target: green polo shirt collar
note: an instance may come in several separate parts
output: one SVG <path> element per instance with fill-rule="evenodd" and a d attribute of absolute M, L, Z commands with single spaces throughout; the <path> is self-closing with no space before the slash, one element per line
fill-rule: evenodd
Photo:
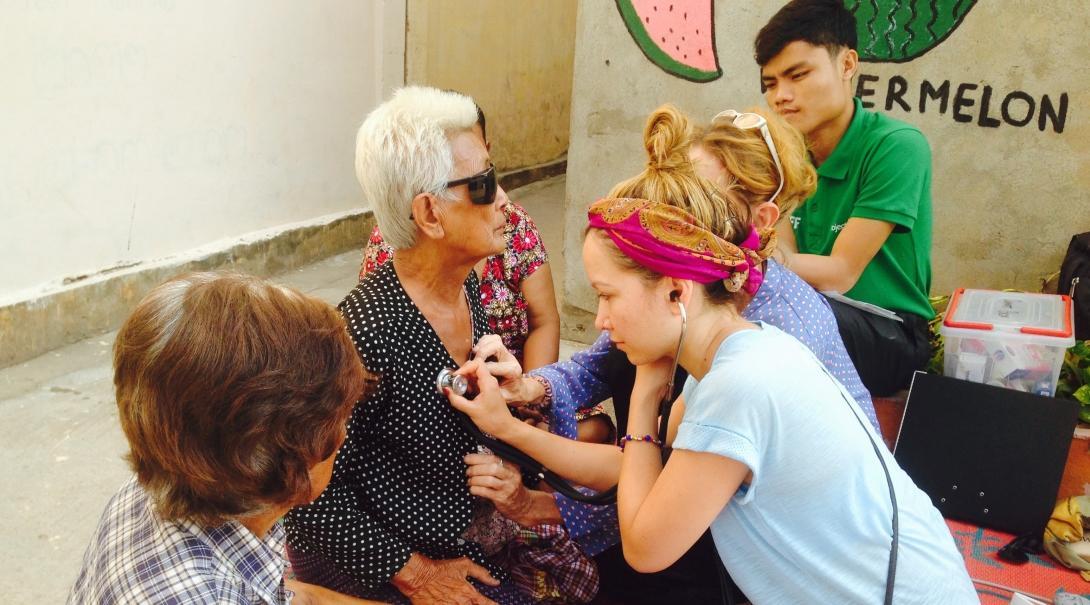
<path fill-rule="evenodd" d="M 847 129 L 830 156 L 817 168 L 818 176 L 840 180 L 845 179 L 850 171 L 857 152 L 857 147 L 862 130 L 866 112 L 863 111 L 861 99 L 854 97 L 853 117 Z"/>

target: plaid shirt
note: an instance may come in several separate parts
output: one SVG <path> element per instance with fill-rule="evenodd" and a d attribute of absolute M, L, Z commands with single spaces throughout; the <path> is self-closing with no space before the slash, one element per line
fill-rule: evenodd
<path fill-rule="evenodd" d="M 285 533 L 279 521 L 261 540 L 235 520 L 208 530 L 188 521 L 168 522 L 158 516 L 147 493 L 133 477 L 109 502 L 84 557 L 82 568 L 67 602 L 72 604 L 157 603 L 210 603 L 287 605 L 293 595 L 284 587 L 283 578 L 287 561 L 284 555 Z"/>
<path fill-rule="evenodd" d="M 517 540 L 508 545 L 507 558 L 510 565 L 512 578 L 537 602 L 578 604 L 591 602 L 599 591 L 599 576 L 596 564 L 585 555 L 569 537 L 564 525 L 547 524 L 520 530 Z"/>

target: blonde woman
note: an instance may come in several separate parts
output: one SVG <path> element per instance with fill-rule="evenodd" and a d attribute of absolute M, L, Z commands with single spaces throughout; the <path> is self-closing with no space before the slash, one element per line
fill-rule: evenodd
<path fill-rule="evenodd" d="M 772 112 L 754 108 L 745 113 L 727 110 L 716 115 L 707 127 L 696 129 L 690 141 L 689 155 L 699 175 L 713 182 L 748 209 L 753 224 L 760 233 L 774 228 L 779 236 L 792 237 L 789 216 L 816 190 L 817 174 L 808 156 L 806 143 L 801 133 Z M 765 265 L 765 283 L 788 299 L 795 301 L 793 313 L 775 324 L 808 345 L 846 388 L 874 426 L 879 428 L 870 393 L 864 384 L 846 347 L 829 301 L 817 295 L 812 287 L 782 264 L 785 258 L 778 249 Z"/>

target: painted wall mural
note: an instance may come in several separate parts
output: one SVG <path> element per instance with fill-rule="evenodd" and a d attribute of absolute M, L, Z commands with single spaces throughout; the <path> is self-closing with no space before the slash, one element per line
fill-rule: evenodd
<path fill-rule="evenodd" d="M 641 50 L 650 61 L 668 73 L 683 79 L 701 83 L 718 79 L 722 74 L 716 53 L 714 30 L 714 0 L 616 0 L 617 6 L 629 32 Z"/>
<path fill-rule="evenodd" d="M 1005 126 L 1018 128 L 1029 127 L 1060 134 L 1066 126 L 1069 103 L 1068 93 L 1032 94 L 1022 90 L 1003 91 L 1000 87 L 980 82 L 952 82 L 946 79 L 923 79 L 915 83 L 900 74 L 884 80 L 877 75 L 860 73 L 855 93 L 867 108 L 879 107 L 887 111 L 898 109 L 906 113 L 937 113 L 950 116 L 954 121 L 986 128 Z M 629 32 L 647 58 L 669 74 L 698 83 L 710 82 L 722 77 L 714 37 L 715 0 L 616 0 L 616 4 Z M 856 17 L 859 55 L 862 61 L 874 63 L 905 63 L 917 58 L 937 47 L 957 29 L 976 4 L 978 0 L 844 0 L 844 4 Z"/>
<path fill-rule="evenodd" d="M 856 17 L 858 41 L 858 50 L 861 60 L 873 62 L 905 62 L 916 58 L 940 44 L 956 29 L 975 4 L 977 0 L 845 0 L 845 5 Z"/>
<path fill-rule="evenodd" d="M 684 79 L 700 83 L 714 81 L 723 75 L 717 59 L 714 28 L 715 0 L 615 0 L 618 10 L 636 44 L 650 61 L 668 73 Z M 845 0 L 845 6 L 856 16 L 860 58 L 864 61 L 881 62 L 902 62 L 911 60 L 927 52 L 945 40 L 960 24 L 977 0 Z"/>

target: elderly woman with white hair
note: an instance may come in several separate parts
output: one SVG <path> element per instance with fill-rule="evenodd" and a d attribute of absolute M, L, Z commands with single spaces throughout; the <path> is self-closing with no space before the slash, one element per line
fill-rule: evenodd
<path fill-rule="evenodd" d="M 509 563 L 519 524 L 499 514 L 491 499 L 473 496 L 469 486 L 477 481 L 467 469 L 489 468 L 489 483 L 509 489 L 520 479 L 516 471 L 483 453 L 435 385 L 441 369 L 459 367 L 472 357 L 474 345 L 488 332 L 473 265 L 505 249 L 505 192 L 500 188 L 484 142 L 476 132 L 477 112 L 473 100 L 461 94 L 420 87 L 405 87 L 369 114 L 357 133 L 356 174 L 386 239 L 397 251 L 393 261 L 368 274 L 339 306 L 366 368 L 380 378 L 375 394 L 357 404 L 328 489 L 312 505 L 294 510 L 287 519 L 291 560 L 298 578 L 353 595 L 414 604 L 443 603 L 531 603 L 540 599 Z"/>

